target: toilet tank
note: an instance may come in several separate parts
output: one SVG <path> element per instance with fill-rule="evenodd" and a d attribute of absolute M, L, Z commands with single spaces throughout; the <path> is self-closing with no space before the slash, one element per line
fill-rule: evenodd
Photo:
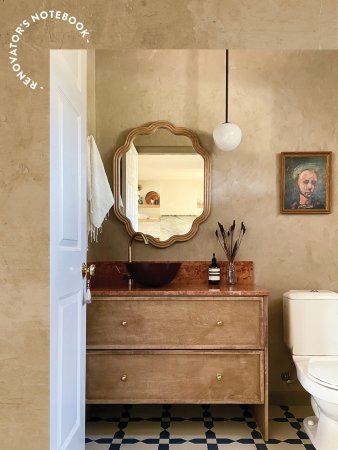
<path fill-rule="evenodd" d="M 293 355 L 305 356 L 312 355 L 338 355 L 338 293 L 324 290 L 316 291 L 310 291 L 290 290 L 283 295 L 283 311 L 284 333 L 284 341 Z"/>

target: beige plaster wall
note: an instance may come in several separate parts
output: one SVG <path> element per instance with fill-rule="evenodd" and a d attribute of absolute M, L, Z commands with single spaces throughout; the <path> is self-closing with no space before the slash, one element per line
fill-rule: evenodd
<path fill-rule="evenodd" d="M 230 52 L 229 95 L 229 119 L 242 126 L 243 138 L 240 148 L 232 153 L 223 153 L 214 146 L 211 135 L 213 128 L 224 119 L 224 52 L 219 50 L 155 50 L 151 51 L 96 52 L 96 94 L 97 140 L 110 180 L 112 180 L 112 157 L 115 149 L 122 144 L 126 130 L 152 120 L 165 119 L 178 125 L 191 128 L 197 132 L 212 161 L 212 210 L 209 219 L 201 226 L 197 236 L 187 243 L 178 243 L 165 250 L 134 244 L 134 259 L 175 259 L 192 260 L 209 259 L 214 251 L 219 258 L 224 258 L 214 235 L 217 221 L 230 225 L 233 219 L 245 222 L 248 230 L 239 253 L 239 258 L 254 261 L 256 284 L 272 291 L 269 309 L 270 317 L 270 390 L 274 401 L 293 401 L 296 395 L 287 392 L 300 389 L 298 385 L 284 385 L 279 374 L 288 368 L 289 357 L 283 343 L 282 328 L 282 293 L 290 289 L 338 289 L 338 261 L 334 249 L 338 244 L 338 199 L 335 194 L 336 180 L 338 173 L 336 161 L 338 126 L 338 51 L 262 51 L 240 50 Z M 280 215 L 279 210 L 279 153 L 287 151 L 314 151 L 329 150 L 333 152 L 333 190 L 332 213 L 328 215 Z M 112 214 L 104 226 L 98 244 L 90 245 L 89 258 L 101 260 L 126 259 L 128 238 L 123 226 Z"/>
<path fill-rule="evenodd" d="M 50 48 L 103 48 L 110 49 L 133 48 L 259 48 L 320 49 L 337 47 L 337 8 L 335 0 L 303 0 L 299 1 L 279 0 L 174 0 L 57 0 L 2 0 L 0 7 L 0 148 L 1 153 L 0 176 L 0 275 L 1 293 L 0 334 L 0 405 L 2 413 L 0 419 L 1 446 L 9 450 L 18 450 L 29 441 L 30 450 L 46 450 L 49 446 L 49 120 L 48 57 Z M 48 9 L 67 11 L 82 20 L 91 32 L 90 43 L 83 42 L 70 26 L 59 21 L 47 20 L 31 27 L 22 37 L 19 48 L 21 64 L 32 76 L 44 85 L 45 89 L 38 92 L 31 91 L 16 79 L 8 63 L 8 42 L 16 27 L 31 14 Z M 189 243 L 190 252 L 199 248 L 198 241 Z M 217 123 L 222 116 L 222 107 L 217 105 Z M 251 258 L 249 242 L 244 249 Z M 204 142 L 210 145 L 210 140 L 205 133 Z M 215 189 L 221 196 L 222 184 Z M 323 222 L 319 217 L 314 223 Z M 263 265 L 260 273 L 265 273 Z"/>

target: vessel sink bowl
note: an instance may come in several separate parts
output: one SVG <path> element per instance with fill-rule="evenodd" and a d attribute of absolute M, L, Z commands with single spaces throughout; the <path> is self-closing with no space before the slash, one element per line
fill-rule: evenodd
<path fill-rule="evenodd" d="M 148 287 L 158 287 L 163 286 L 171 282 L 175 277 L 181 265 L 181 262 L 128 262 L 126 264 L 129 274 L 133 280 L 142 285 Z"/>

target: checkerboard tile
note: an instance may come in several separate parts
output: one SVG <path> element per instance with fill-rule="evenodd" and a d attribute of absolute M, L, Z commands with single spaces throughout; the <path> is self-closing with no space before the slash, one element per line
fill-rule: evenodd
<path fill-rule="evenodd" d="M 238 443 L 234 442 L 236 443 L 226 444 L 219 444 L 218 447 L 219 450 L 257 450 L 257 448 L 255 444 L 244 444 Z M 206 450 L 206 448 L 203 449 Z"/>
<path fill-rule="evenodd" d="M 270 438 L 268 442 L 264 441 L 252 415 L 249 407 L 240 405 L 98 405 L 92 408 L 91 415 L 86 426 L 86 450 L 226 450 L 239 449 L 246 450 L 315 450 L 302 427 L 303 418 L 312 414 L 310 406 L 305 407 L 271 406 L 270 411 Z"/>
<path fill-rule="evenodd" d="M 270 419 L 283 418 L 285 418 L 284 411 L 279 405 L 269 405 L 269 415 Z M 294 408 L 293 406 L 292 408 Z"/>
<path fill-rule="evenodd" d="M 186 441 L 196 438 L 205 438 L 205 430 L 204 426 L 203 421 L 191 421 L 187 420 L 181 421 L 172 421 L 170 428 L 170 436 L 174 438 L 182 438 Z"/>
<path fill-rule="evenodd" d="M 142 421 L 133 422 L 131 419 L 126 430 L 126 434 L 135 438 L 141 441 L 149 437 L 150 436 L 155 435 L 159 436 L 160 432 L 163 430 L 159 421 L 154 422 L 142 420 Z"/>
<path fill-rule="evenodd" d="M 231 439 L 236 441 L 240 439 L 251 439 L 252 437 L 250 428 L 247 426 L 245 421 L 234 421 L 229 420 L 221 422 L 216 422 L 213 429 L 218 438 L 227 438 L 231 435 Z"/>
<path fill-rule="evenodd" d="M 185 442 L 187 443 L 179 444 L 170 444 L 170 450 L 204 450 L 206 449 L 206 445 L 204 444 L 193 444 L 190 442 Z"/>
<path fill-rule="evenodd" d="M 116 429 L 112 423 L 113 422 L 108 422 L 104 420 L 102 420 L 99 424 L 96 420 L 95 422 L 89 421 L 86 424 L 86 435 L 91 437 L 91 439 L 98 439 L 101 437 L 110 437 L 112 438 Z M 118 419 L 116 423 L 120 422 L 119 421 Z"/>
<path fill-rule="evenodd" d="M 122 449 L 120 450 L 158 450 L 158 444 L 146 444 L 142 442 L 138 442 L 137 445 L 133 444 L 122 444 L 120 448 Z"/>
<path fill-rule="evenodd" d="M 305 448 L 303 444 L 295 444 L 291 445 L 290 443 L 284 443 L 282 442 L 277 445 L 273 444 L 267 444 L 267 449 L 270 450 L 304 450 Z"/>
<path fill-rule="evenodd" d="M 284 422 L 277 421 L 273 420 L 272 419 L 269 423 L 269 432 L 270 438 L 275 437 L 280 440 L 295 439 L 297 440 L 298 438 L 296 431 L 290 424 L 288 421 Z"/>
<path fill-rule="evenodd" d="M 290 408 L 292 412 L 293 415 L 298 418 L 303 418 L 314 415 L 314 413 L 310 405 L 306 406 L 293 406 Z"/>
<path fill-rule="evenodd" d="M 88 450 L 109 450 L 110 446 L 110 443 L 103 444 L 92 441 L 93 442 L 86 443 L 85 449 Z"/>
<path fill-rule="evenodd" d="M 158 444 L 148 444 L 144 443 L 140 442 L 142 443 L 137 443 L 137 445 L 133 444 L 124 444 L 120 446 L 121 450 L 158 450 Z"/>

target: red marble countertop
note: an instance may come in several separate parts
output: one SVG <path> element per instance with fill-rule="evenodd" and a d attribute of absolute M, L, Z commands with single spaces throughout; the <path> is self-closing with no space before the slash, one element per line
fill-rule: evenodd
<path fill-rule="evenodd" d="M 93 263 L 96 265 L 96 272 L 91 282 L 91 291 L 93 297 L 115 296 L 206 296 L 214 297 L 235 296 L 265 296 L 269 295 L 269 291 L 259 288 L 253 284 L 253 261 L 241 261 L 235 262 L 238 280 L 238 284 L 231 286 L 227 285 L 225 281 L 221 281 L 220 285 L 210 286 L 207 281 L 209 261 L 183 261 L 178 273 L 173 281 L 168 285 L 157 288 L 144 287 L 134 282 L 130 283 L 123 275 L 127 272 L 125 262 L 117 261 L 101 261 Z M 222 278 L 224 278 L 226 263 L 220 262 Z"/>
<path fill-rule="evenodd" d="M 129 286 L 127 281 L 123 283 L 102 286 L 98 288 L 92 289 L 92 297 L 115 296 L 184 296 L 208 296 L 212 297 L 245 296 L 269 296 L 269 291 L 257 287 L 253 285 L 236 285 L 230 286 L 223 283 L 214 287 L 209 286 L 207 282 L 175 283 L 174 282 L 166 286 L 156 288 L 142 287 L 134 282 Z"/>

